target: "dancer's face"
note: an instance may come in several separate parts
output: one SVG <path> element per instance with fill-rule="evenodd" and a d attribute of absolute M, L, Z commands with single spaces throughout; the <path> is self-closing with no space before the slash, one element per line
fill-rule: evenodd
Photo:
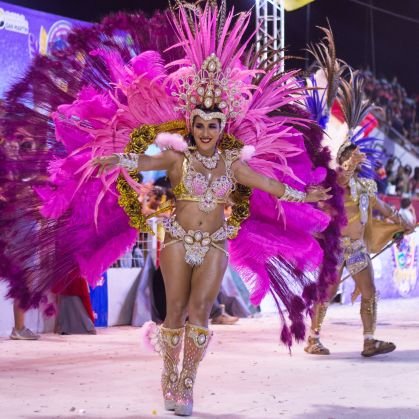
<path fill-rule="evenodd" d="M 344 151 L 341 157 L 341 163 L 342 167 L 354 167 L 357 174 L 360 171 L 362 163 L 365 161 L 366 157 L 364 153 L 362 153 L 358 147 L 354 148 L 351 148 Z"/>
<path fill-rule="evenodd" d="M 214 153 L 216 145 L 221 133 L 221 127 L 219 119 L 212 119 L 207 121 L 201 118 L 200 116 L 196 116 L 194 120 L 192 130 L 192 134 L 199 152 L 204 155 L 210 156 Z"/>

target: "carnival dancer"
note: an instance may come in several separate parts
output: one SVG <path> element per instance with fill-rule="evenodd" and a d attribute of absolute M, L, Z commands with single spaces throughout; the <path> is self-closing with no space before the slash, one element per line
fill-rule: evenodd
<path fill-rule="evenodd" d="M 251 16 L 250 12 L 236 15 L 211 1 L 203 7 L 177 2 L 170 18 L 178 42 L 171 48 L 181 50 L 183 55 L 165 64 L 159 51 L 149 50 L 136 42 L 137 20 L 124 15 L 95 28 L 81 28 L 69 37 L 69 51 L 37 61 L 29 74 L 42 75 L 43 84 L 33 84 L 34 94 L 23 82 L 8 100 L 9 132 L 16 124 L 12 115 L 23 115 L 35 139 L 45 145 L 28 157 L 50 174 L 48 184 L 34 186 L 33 202 L 26 202 L 26 210 L 54 221 L 31 238 L 45 251 L 39 271 L 19 270 L 23 252 L 8 253 L 8 264 L 2 265 L 3 276 L 10 284 L 10 292 L 26 308 L 39 304 L 44 293 L 53 287 L 65 287 L 68 274 L 77 269 L 93 286 L 101 275 L 135 240 L 139 230 L 150 232 L 149 215 L 143 214 L 138 194 L 147 194 L 147 187 L 138 182 L 138 171 L 166 169 L 175 193 L 172 216 L 165 221 L 166 237 L 160 260 L 167 292 L 167 317 L 157 336 L 157 347 L 164 360 L 162 383 L 166 407 L 181 415 L 192 414 L 192 392 L 197 369 L 209 342 L 208 317 L 230 255 L 232 264 L 251 288 L 251 301 L 257 305 L 268 292 L 276 299 L 283 326 L 280 339 L 288 345 L 305 337 L 304 315 L 316 297 L 316 285 L 309 276 L 322 263 L 323 251 L 316 238 L 328 225 L 330 217 L 311 203 L 329 199 L 329 186 L 323 187 L 327 169 L 314 166 L 305 148 L 303 134 L 295 127 L 305 127 L 309 122 L 306 118 L 290 116 L 277 111 L 284 105 L 298 103 L 303 93 L 293 72 L 279 76 L 280 62 L 266 69 L 251 54 L 246 58 L 250 39 L 242 40 Z M 155 156 L 144 155 L 147 147 L 155 142 L 163 151 Z M 225 203 L 232 201 L 232 214 L 225 223 L 223 212 Z M 178 364 L 183 343 L 183 369 L 178 374 Z M 40 100 L 35 108 L 29 98 Z M 184 326 L 186 312 L 190 322 Z"/>
<path fill-rule="evenodd" d="M 372 177 L 374 172 L 374 149 L 370 147 L 374 139 L 364 137 L 365 126 L 360 126 L 366 115 L 371 111 L 372 105 L 365 98 L 363 92 L 363 80 L 360 75 L 350 70 L 350 82 L 342 79 L 338 99 L 344 115 L 346 123 L 341 123 L 332 116 L 326 140 L 332 150 L 337 150 L 336 159 L 339 183 L 344 189 L 344 214 L 347 220 L 346 226 L 342 229 L 340 238 L 341 260 L 338 275 L 340 279 L 345 266 L 356 283 L 356 289 L 353 295 L 353 301 L 361 294 L 360 312 L 363 328 L 364 342 L 362 356 L 369 357 L 394 351 L 396 347 L 394 343 L 375 339 L 374 335 L 376 327 L 377 311 L 377 299 L 372 264 L 369 254 L 380 251 L 392 238 L 396 232 L 411 233 L 415 227 L 405 220 L 393 209 L 378 198 L 376 183 Z M 330 300 L 335 296 L 339 282 L 329 288 L 328 298 L 316 304 L 313 311 L 311 329 L 305 350 L 308 354 L 327 355 L 331 352 L 320 342 L 320 332 Z M 392 224 L 381 223 L 372 218 L 372 211 L 376 211 L 384 218 L 390 220 Z"/>
<path fill-rule="evenodd" d="M 196 108 L 191 112 L 190 119 L 193 149 L 180 144 L 184 151 L 167 150 L 156 156 L 122 154 L 98 159 L 97 164 L 107 171 L 119 165 L 132 170 L 167 170 L 171 183 L 175 185 L 176 206 L 172 215 L 164 224 L 167 235 L 160 258 L 160 262 L 165 284 L 167 303 L 167 315 L 161 331 L 163 344 L 168 345 L 165 349 L 165 369 L 162 380 L 166 406 L 169 410 L 175 408 L 177 414 L 190 415 L 192 411 L 192 390 L 197 368 L 209 341 L 208 319 L 212 305 L 218 294 L 227 263 L 226 239 L 237 233 L 233 227 L 224 224 L 224 206 L 237 184 L 259 189 L 285 200 L 312 202 L 328 198 L 327 190 L 316 187 L 308 189 L 308 193 L 304 195 L 279 181 L 260 175 L 239 159 L 239 153 L 219 151 L 217 147 L 226 121 L 226 115 L 211 105 L 208 110 Z M 174 364 L 178 362 L 186 315 L 190 318 L 185 331 L 183 366 L 179 378 Z M 170 147 L 179 149 L 174 141 Z"/>

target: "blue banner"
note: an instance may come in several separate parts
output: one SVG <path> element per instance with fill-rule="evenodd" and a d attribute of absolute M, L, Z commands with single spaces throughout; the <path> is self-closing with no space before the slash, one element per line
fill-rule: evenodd
<path fill-rule="evenodd" d="M 65 47 L 67 34 L 75 25 L 85 25 L 89 23 L 80 21 L 17 6 L 0 1 L 0 97 L 14 83 L 23 75 L 31 60 L 38 54 L 48 55 L 53 50 Z"/>

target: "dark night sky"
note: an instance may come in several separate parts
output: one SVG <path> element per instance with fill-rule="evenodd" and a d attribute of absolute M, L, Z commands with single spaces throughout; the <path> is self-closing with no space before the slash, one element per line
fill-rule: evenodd
<path fill-rule="evenodd" d="M 386 76 L 390 80 L 395 74 L 410 93 L 419 93 L 419 24 L 374 11 L 373 15 L 375 48 L 376 73 L 378 77 Z M 321 34 L 314 26 L 319 25 L 326 26 L 326 18 L 329 19 L 336 38 L 337 50 L 340 57 L 355 67 L 372 65 L 372 55 L 369 13 L 369 9 L 348 0 L 316 0 L 310 5 L 311 16 L 309 28 L 310 41 L 316 41 Z M 96 1 L 82 0 L 62 1 L 40 0 L 13 0 L 7 2 L 48 12 L 89 21 L 96 21 L 111 11 L 141 9 L 148 12 L 166 7 L 168 0 L 106 0 Z M 286 14 L 285 26 L 286 30 L 286 44 L 290 55 L 296 54 L 301 55 L 306 42 L 307 7 Z M 361 0 L 388 10 L 419 20 L 419 0 Z M 255 4 L 254 0 L 227 0 L 229 6 L 234 5 L 237 10 L 247 10 Z"/>

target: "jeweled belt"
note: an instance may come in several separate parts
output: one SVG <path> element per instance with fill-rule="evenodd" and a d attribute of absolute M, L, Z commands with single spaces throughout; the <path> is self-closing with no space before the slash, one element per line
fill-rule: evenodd
<path fill-rule="evenodd" d="M 221 242 L 227 239 L 228 235 L 228 227 L 224 226 L 221 227 L 213 233 L 203 232 L 200 230 L 189 230 L 186 232 L 184 228 L 172 217 L 163 220 L 163 224 L 165 231 L 169 233 L 174 240 L 164 244 L 164 247 L 183 241 L 184 246 L 186 251 L 185 256 L 185 261 L 192 266 L 201 265 L 211 246 L 223 252 L 228 256 L 228 252 L 222 247 L 217 245 L 216 242 Z"/>

